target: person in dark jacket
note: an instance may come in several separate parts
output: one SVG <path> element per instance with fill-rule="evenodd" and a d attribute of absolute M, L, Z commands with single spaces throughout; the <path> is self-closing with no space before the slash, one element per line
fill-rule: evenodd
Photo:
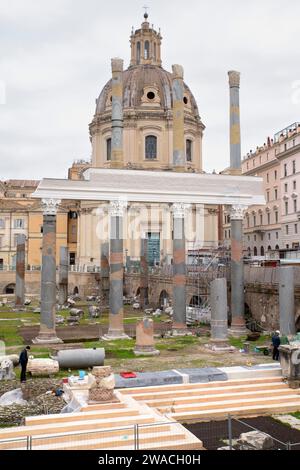
<path fill-rule="evenodd" d="M 26 346 L 26 348 L 24 348 L 20 354 L 19 359 L 19 363 L 21 366 L 21 375 L 20 379 L 21 383 L 24 382 L 26 382 L 26 372 L 28 360 L 28 351 L 30 350 L 30 346 Z"/>
<path fill-rule="evenodd" d="M 273 360 L 279 361 L 279 347 L 281 343 L 280 338 L 280 331 L 279 333 L 278 329 L 272 337 L 273 353 Z"/>

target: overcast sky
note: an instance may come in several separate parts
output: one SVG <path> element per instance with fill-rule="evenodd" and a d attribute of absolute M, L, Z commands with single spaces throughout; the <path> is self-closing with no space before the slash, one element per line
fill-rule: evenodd
<path fill-rule="evenodd" d="M 173 63 L 183 64 L 185 72 L 185 81 L 190 87 L 197 101 L 201 117 L 206 127 L 203 142 L 203 166 L 206 171 L 221 170 L 229 163 L 229 97 L 227 71 L 233 69 L 241 71 L 241 93 L 242 155 L 265 142 L 267 137 L 296 121 L 300 121 L 300 69 L 299 62 L 300 0 L 184 0 L 125 0 L 11 0 L 0 0 L 0 179 L 19 178 L 66 177 L 68 168 L 75 159 L 89 159 L 91 152 L 88 127 L 95 111 L 95 100 L 110 76 L 110 57 L 122 57 L 128 67 L 130 55 L 129 38 L 132 26 L 140 27 L 145 2 L 150 7 L 149 21 L 161 29 L 163 38 L 162 49 L 163 67 L 170 71 Z"/>

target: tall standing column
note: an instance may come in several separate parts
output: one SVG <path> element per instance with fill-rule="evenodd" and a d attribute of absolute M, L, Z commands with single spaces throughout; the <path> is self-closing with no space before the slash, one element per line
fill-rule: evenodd
<path fill-rule="evenodd" d="M 183 100 L 184 96 L 184 92 L 183 73 L 184 75 L 183 67 L 179 65 L 172 65 L 173 77 L 173 167 L 175 171 L 181 171 L 185 170 L 186 164 L 185 151 L 184 128 L 184 104 Z"/>
<path fill-rule="evenodd" d="M 173 219 L 173 329 L 186 329 L 186 263 L 185 240 L 185 231 L 184 224 L 185 212 L 189 209 L 189 205 L 181 203 L 176 203 L 172 205 Z"/>
<path fill-rule="evenodd" d="M 279 268 L 280 277 L 279 278 L 279 300 L 280 322 L 280 332 L 281 336 L 288 336 L 296 334 L 295 315 L 295 293 L 294 268 L 285 266 Z"/>
<path fill-rule="evenodd" d="M 104 240 L 101 244 L 101 272 L 100 276 L 101 280 L 101 299 L 103 306 L 107 306 L 109 303 L 109 242 Z"/>
<path fill-rule="evenodd" d="M 60 247 L 60 256 L 59 277 L 59 305 L 63 305 L 67 302 L 68 296 L 68 280 L 69 258 L 69 251 L 67 247 Z"/>
<path fill-rule="evenodd" d="M 230 169 L 235 170 L 241 170 L 241 143 L 240 120 L 239 90 L 240 84 L 240 73 L 236 71 L 229 71 L 228 74 L 229 78 L 230 96 Z"/>
<path fill-rule="evenodd" d="M 62 341 L 57 337 L 55 325 L 56 307 L 56 218 L 57 208 L 61 200 L 53 199 L 42 199 L 43 215 L 43 236 L 42 259 L 41 288 L 41 304 L 40 327 L 40 331 L 38 335 L 32 342 L 36 344 L 45 343 L 61 343 Z"/>
<path fill-rule="evenodd" d="M 118 339 L 129 338 L 124 332 L 123 313 L 123 278 L 124 274 L 123 257 L 123 222 L 124 212 L 127 205 L 126 201 L 112 201 L 109 208 L 110 218 L 110 281 L 109 304 L 110 309 L 109 318 L 109 329 L 107 334 L 102 338 L 107 339 Z"/>
<path fill-rule="evenodd" d="M 227 300 L 227 287 L 226 278 L 219 278 L 212 281 L 210 285 L 210 293 L 211 315 L 211 341 L 217 343 L 226 343 L 228 339 L 228 323 Z"/>
<path fill-rule="evenodd" d="M 17 237 L 17 243 L 16 266 L 16 279 L 15 302 L 15 306 L 20 308 L 24 306 L 25 284 L 25 235 L 20 233 Z"/>
<path fill-rule="evenodd" d="M 230 331 L 232 335 L 237 336 L 245 334 L 246 330 L 244 312 L 244 274 L 243 251 L 243 215 L 245 207 L 243 206 L 232 206 L 230 215 L 231 219 L 231 311 L 232 319 Z"/>
<path fill-rule="evenodd" d="M 112 73 L 112 151 L 111 168 L 121 168 L 124 166 L 123 149 L 123 60 L 118 58 L 111 59 Z"/>
<path fill-rule="evenodd" d="M 142 309 L 146 308 L 149 303 L 148 294 L 148 239 L 146 238 L 142 238 L 141 241 L 140 265 L 140 304 Z"/>

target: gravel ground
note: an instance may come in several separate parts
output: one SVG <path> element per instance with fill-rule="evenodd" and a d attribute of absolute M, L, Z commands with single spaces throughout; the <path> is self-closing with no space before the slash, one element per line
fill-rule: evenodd
<path fill-rule="evenodd" d="M 237 439 L 241 433 L 252 431 L 252 429 L 245 425 L 248 424 L 260 431 L 268 434 L 275 439 L 282 442 L 275 442 L 275 449 L 284 449 L 286 446 L 280 443 L 298 443 L 298 445 L 291 447 L 295 450 L 300 450 L 300 431 L 291 428 L 277 421 L 271 417 L 256 417 L 254 418 L 245 418 L 238 421 L 233 419 L 232 422 L 232 433 L 233 439 Z M 205 423 L 184 424 L 185 427 L 197 437 L 202 440 L 205 448 L 209 450 L 216 450 L 217 448 L 228 444 L 228 425 L 227 421 L 214 421 Z M 226 444 L 223 440 L 227 440 Z"/>

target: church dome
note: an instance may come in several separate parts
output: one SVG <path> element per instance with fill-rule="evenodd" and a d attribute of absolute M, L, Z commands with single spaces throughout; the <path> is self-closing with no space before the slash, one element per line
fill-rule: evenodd
<path fill-rule="evenodd" d="M 131 66 L 123 72 L 123 103 L 124 111 L 129 108 L 151 108 L 149 107 L 159 108 L 164 111 L 171 111 L 173 104 L 172 79 L 172 74 L 161 67 L 156 65 L 142 65 Z M 111 103 L 112 81 L 110 79 L 101 92 L 96 104 L 96 115 L 100 115 L 111 110 Z M 191 113 L 198 121 L 199 117 L 198 107 L 195 99 L 188 86 L 184 83 L 184 95 L 185 111 Z"/>

